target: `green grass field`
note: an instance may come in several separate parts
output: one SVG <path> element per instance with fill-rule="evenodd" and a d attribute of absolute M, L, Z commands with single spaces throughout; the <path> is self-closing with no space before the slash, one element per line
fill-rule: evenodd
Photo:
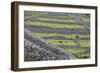
<path fill-rule="evenodd" d="M 53 44 L 56 45 L 76 45 L 78 44 L 74 42 L 76 41 L 70 40 L 48 40 L 48 42 Z"/>
<path fill-rule="evenodd" d="M 88 40 L 81 40 L 80 42 L 79 40 L 80 46 L 85 47 L 83 46 L 88 47 L 90 46 L 90 41 Z"/>
<path fill-rule="evenodd" d="M 45 22 L 32 22 L 30 21 L 25 23 L 28 25 L 32 25 L 39 26 L 45 26 L 53 28 L 82 28 L 82 26 L 80 25 L 75 24 L 77 23 L 73 24 L 69 25 L 71 24 L 58 24 Z"/>
<path fill-rule="evenodd" d="M 40 27 L 45 26 L 51 28 L 55 28 L 53 29 L 57 28 L 72 29 L 74 28 L 81 29 L 85 28 L 85 26 L 81 24 L 76 20 L 75 21 L 74 16 L 67 13 L 66 14 L 68 15 L 62 15 L 62 16 L 58 14 L 58 15 L 55 16 L 51 15 L 52 16 L 53 16 L 51 19 L 50 17 L 45 17 L 47 14 L 47 16 L 49 15 L 48 12 L 40 11 L 24 11 L 25 17 L 24 16 L 25 20 L 25 27 L 32 25 L 35 26 L 42 26 Z M 88 34 L 77 34 L 79 33 L 75 34 L 74 33 L 66 34 L 54 33 L 40 32 L 42 33 L 38 32 L 33 32 L 33 34 L 38 36 L 42 38 L 45 37 L 51 37 L 58 36 L 62 36 L 66 38 L 70 38 L 73 40 L 67 40 L 61 39 L 63 40 L 57 39 L 44 39 L 48 41 L 47 42 L 57 46 L 58 45 L 64 45 L 68 46 L 66 45 L 74 46 L 79 45 L 81 47 L 90 47 L 90 42 L 89 38 L 88 40 L 74 40 L 78 37 L 79 38 L 88 38 L 91 36 Z M 90 57 L 90 51 L 89 53 L 86 49 L 82 48 L 78 48 L 74 47 L 76 48 L 64 48 L 66 52 L 67 51 L 69 52 L 78 58 L 79 59 L 91 58 Z M 89 23 L 90 21 L 90 15 L 88 14 L 79 14 L 81 15 L 80 18 L 86 23 Z M 49 21 L 53 22 L 51 21 L 60 22 L 64 22 L 64 24 L 62 23 L 63 24 L 57 23 L 43 22 L 39 22 L 41 21 Z M 40 21 L 34 21 L 35 20 L 40 20 Z M 56 14 L 57 13 L 51 12 L 52 13 Z M 63 19 L 59 19 L 60 18 L 65 18 Z M 43 17 L 41 16 L 46 15 Z M 53 17 L 56 17 L 56 18 L 53 18 Z M 57 16 L 58 18 L 57 20 L 57 18 Z M 88 24 L 84 24 L 86 25 Z M 38 29 L 40 29 L 39 27 Z M 72 18 L 74 19 L 71 19 Z M 33 19 L 33 22 L 32 20 Z"/>
<path fill-rule="evenodd" d="M 67 38 L 76 38 L 76 36 L 79 36 L 81 38 L 86 38 L 90 37 L 90 36 L 86 34 L 87 35 L 81 34 L 64 34 L 52 33 L 34 33 L 34 34 L 40 36 L 41 37 L 45 37 L 58 36 L 63 36 Z"/>
<path fill-rule="evenodd" d="M 47 18 L 41 17 L 38 19 L 42 20 L 55 21 L 61 22 L 65 22 L 70 24 L 71 23 L 79 23 L 75 20 L 63 20 L 59 19 Z"/>
<path fill-rule="evenodd" d="M 81 59 L 89 58 L 90 57 L 90 53 L 85 50 L 86 49 L 78 48 L 69 48 L 65 49 L 65 50 L 71 53 L 77 57 Z"/>

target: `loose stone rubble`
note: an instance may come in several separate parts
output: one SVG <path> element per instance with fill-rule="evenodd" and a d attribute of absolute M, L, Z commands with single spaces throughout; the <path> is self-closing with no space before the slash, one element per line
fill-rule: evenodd
<path fill-rule="evenodd" d="M 56 60 L 63 60 L 76 59 L 73 55 L 68 52 L 64 52 L 66 51 L 64 49 L 57 46 L 55 46 L 51 44 L 39 37 L 35 35 L 30 31 L 25 28 L 24 33 L 24 61 L 41 61 Z"/>

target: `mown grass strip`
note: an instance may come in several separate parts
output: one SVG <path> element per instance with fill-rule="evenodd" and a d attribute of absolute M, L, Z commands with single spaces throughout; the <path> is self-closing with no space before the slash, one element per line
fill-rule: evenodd
<path fill-rule="evenodd" d="M 48 42 L 53 44 L 56 45 L 77 45 L 77 43 L 75 41 L 71 40 L 48 40 Z"/>
<path fill-rule="evenodd" d="M 86 35 L 78 34 L 64 34 L 52 33 L 47 33 L 43 32 L 45 33 L 35 33 L 33 34 L 40 36 L 41 37 L 45 37 L 58 36 L 63 36 L 67 38 L 76 38 L 76 36 L 79 36 L 79 38 L 86 38 L 90 37 L 90 35 Z"/>
<path fill-rule="evenodd" d="M 39 20 L 43 20 L 52 21 L 64 22 L 71 23 L 79 23 L 77 21 L 72 19 L 73 20 L 69 19 L 64 20 L 51 18 L 46 18 L 40 17 Z"/>
<path fill-rule="evenodd" d="M 90 47 L 90 41 L 88 40 L 81 40 L 80 41 L 79 40 L 80 46 L 85 47 Z"/>
<path fill-rule="evenodd" d="M 30 25 L 41 26 L 45 26 L 53 28 L 82 28 L 83 26 L 82 25 L 72 24 L 74 25 L 64 24 L 57 24 L 53 23 L 41 22 L 26 22 L 26 25 Z"/>

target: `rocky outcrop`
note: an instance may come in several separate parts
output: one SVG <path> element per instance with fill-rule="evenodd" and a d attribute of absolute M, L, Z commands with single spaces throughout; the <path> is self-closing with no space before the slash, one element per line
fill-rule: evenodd
<path fill-rule="evenodd" d="M 27 61 L 43 61 L 47 60 L 45 61 L 50 60 L 64 60 L 68 59 L 66 60 L 72 59 L 76 59 L 73 55 L 68 52 L 67 51 L 66 53 L 64 49 L 57 46 L 55 46 L 50 43 L 49 43 L 41 38 L 35 35 L 30 31 L 26 29 L 24 31 L 24 60 Z"/>

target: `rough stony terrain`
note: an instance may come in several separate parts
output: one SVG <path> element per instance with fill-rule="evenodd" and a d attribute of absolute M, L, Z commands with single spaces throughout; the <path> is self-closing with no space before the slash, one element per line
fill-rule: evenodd
<path fill-rule="evenodd" d="M 53 45 L 48 43 L 39 37 L 32 34 L 32 32 L 26 29 L 25 28 L 24 33 L 25 41 L 24 39 L 25 45 L 24 43 L 25 47 L 25 52 L 24 50 L 25 54 L 24 52 L 25 58 L 24 56 L 26 62 L 27 61 L 37 61 L 52 60 L 65 60 L 68 59 L 66 60 L 71 59 L 75 59 L 75 58 L 72 54 L 68 53 L 65 52 L 64 49 L 60 48 L 61 47 L 53 46 Z"/>

